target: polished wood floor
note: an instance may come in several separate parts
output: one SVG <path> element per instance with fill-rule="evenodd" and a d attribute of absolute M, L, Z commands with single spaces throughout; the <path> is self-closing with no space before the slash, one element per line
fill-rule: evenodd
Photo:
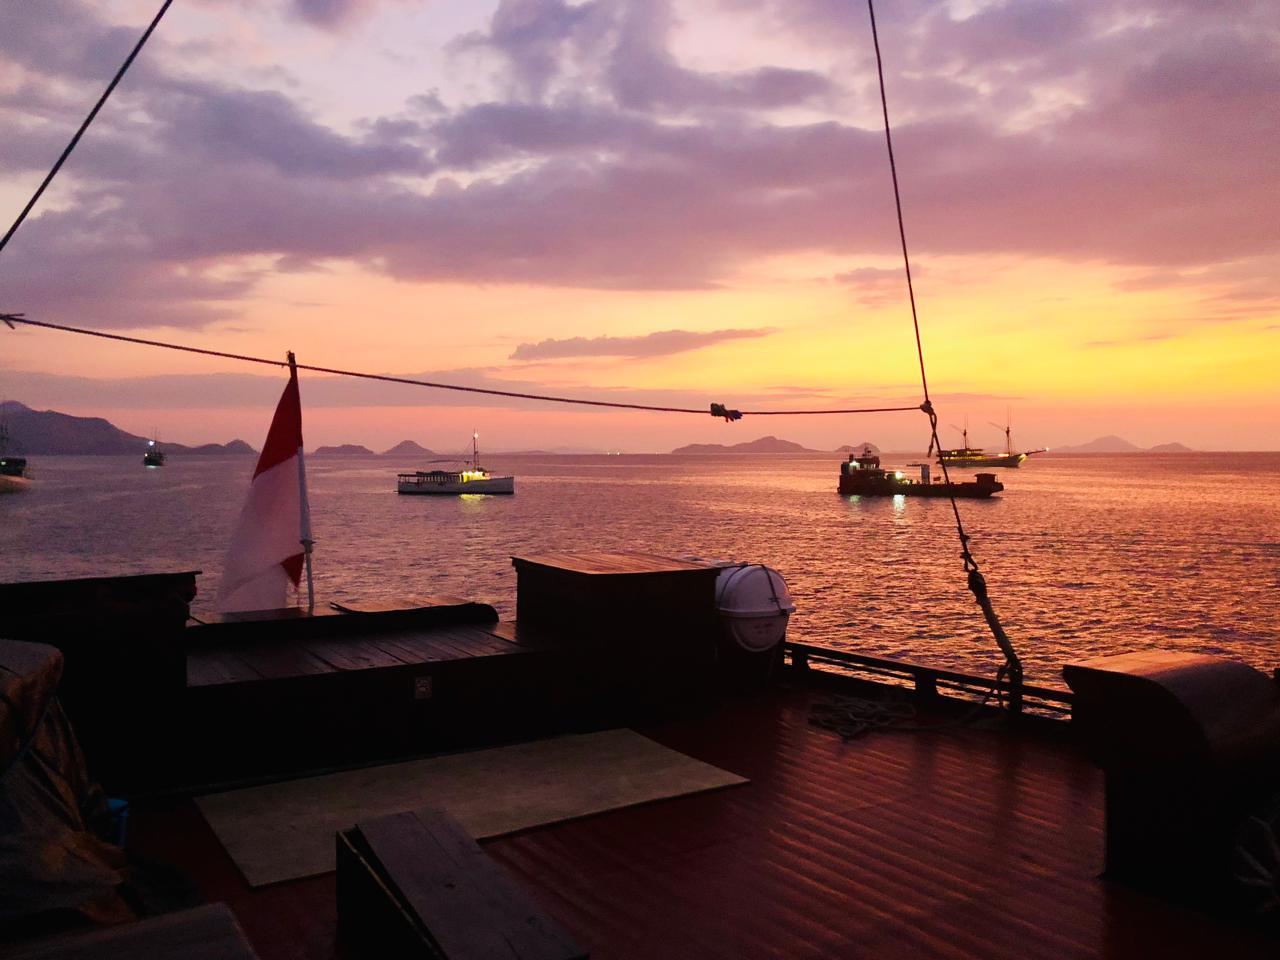
<path fill-rule="evenodd" d="M 716 712 L 642 729 L 662 743 L 752 779 L 746 786 L 645 805 L 492 841 L 485 846 L 597 960 L 701 958 L 1008 957 L 1013 958 L 1280 957 L 1280 943 L 1102 880 L 1102 777 L 1064 738 L 973 727 L 879 733 L 846 743 L 809 723 L 811 706 L 828 695 L 808 689 L 789 689 L 729 702 Z M 189 800 L 178 800 L 136 808 L 130 829 L 133 852 L 175 863 L 194 877 L 205 897 L 228 902 L 264 960 L 360 956 L 337 947 L 333 874 L 252 890 L 248 888 Z"/>

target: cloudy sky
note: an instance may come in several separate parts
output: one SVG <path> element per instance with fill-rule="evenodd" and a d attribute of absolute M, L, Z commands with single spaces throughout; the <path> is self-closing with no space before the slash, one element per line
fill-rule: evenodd
<path fill-rule="evenodd" d="M 896 232 L 866 8 L 856 0 L 179 0 L 44 201 L 0 257 L 0 311 L 267 356 L 481 385 L 665 403 L 775 408 L 919 402 L 919 381 Z M 1007 409 L 1025 445 L 1064 444 L 1116 432 L 1144 445 L 1176 439 L 1201 448 L 1275 449 L 1280 351 L 1280 10 L 1272 0 L 1208 4 L 1191 0 L 880 0 L 878 13 L 931 388 L 945 424 L 971 422 L 973 441 L 994 446 Z M 823 447 L 870 438 L 891 447 L 924 447 L 920 415 L 722 421 L 499 404 L 411 388 L 303 381 L 307 442 L 388 445 L 407 437 L 452 450 L 477 426 L 491 448 L 562 446 L 663 450 L 691 440 L 737 442 L 769 432 Z M 127 429 L 192 442 L 242 437 L 259 444 L 280 380 L 261 369 L 44 332 L 0 330 L 0 394 L 42 408 L 106 415 Z M 156 0 L 27 0 L 0 4 L 0 218 L 7 227 L 156 9 Z"/>

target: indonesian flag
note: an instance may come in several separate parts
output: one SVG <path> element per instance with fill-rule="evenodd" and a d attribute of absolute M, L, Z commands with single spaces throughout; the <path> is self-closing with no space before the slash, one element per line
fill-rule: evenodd
<path fill-rule="evenodd" d="M 288 604 L 289 586 L 297 588 L 312 539 L 306 491 L 300 401 L 296 369 L 291 368 L 290 379 L 279 401 L 226 555 L 217 606 L 220 611 L 229 612 L 281 608 Z"/>

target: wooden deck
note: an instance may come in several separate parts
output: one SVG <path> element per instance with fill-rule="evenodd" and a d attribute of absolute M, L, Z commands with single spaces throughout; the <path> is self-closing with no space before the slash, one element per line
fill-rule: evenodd
<path fill-rule="evenodd" d="M 540 724 L 558 722 L 554 700 L 565 671 L 556 651 L 528 643 L 499 625 L 491 607 L 441 602 L 408 608 L 326 614 L 280 623 L 264 620 L 218 622 L 189 629 L 183 713 L 191 756 L 189 772 L 169 781 L 195 786 L 375 761 L 537 734 Z"/>
<path fill-rule="evenodd" d="M 342 672 L 414 669 L 424 665 L 491 657 L 528 655 L 530 650 L 484 627 L 461 624 L 452 626 L 421 629 L 410 628 L 364 636 L 299 638 L 283 644 L 277 639 L 215 645 L 191 650 L 187 658 L 187 686 L 193 688 L 264 681 L 278 681 Z"/>
<path fill-rule="evenodd" d="M 596 960 L 670 958 L 1013 957 L 1017 958 L 1276 957 L 1278 942 L 1099 879 L 1103 856 L 1101 775 L 1064 738 L 974 727 L 876 734 L 849 743 L 808 723 L 811 705 L 829 694 L 800 686 L 728 702 L 719 710 L 642 729 L 662 743 L 752 779 L 748 787 L 670 800 L 538 829 L 485 845 Z M 227 900 L 263 959 L 346 957 L 337 944 L 333 874 L 250 891 L 189 800 L 172 800 L 134 808 L 129 843 L 134 854 L 172 861 L 192 875 L 207 898 Z"/>

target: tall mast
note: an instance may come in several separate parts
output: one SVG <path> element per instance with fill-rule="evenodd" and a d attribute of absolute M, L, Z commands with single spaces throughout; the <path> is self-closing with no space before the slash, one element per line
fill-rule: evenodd
<path fill-rule="evenodd" d="M 473 430 L 473 456 L 472 465 L 473 469 L 479 469 L 478 460 L 478 431 Z"/>

